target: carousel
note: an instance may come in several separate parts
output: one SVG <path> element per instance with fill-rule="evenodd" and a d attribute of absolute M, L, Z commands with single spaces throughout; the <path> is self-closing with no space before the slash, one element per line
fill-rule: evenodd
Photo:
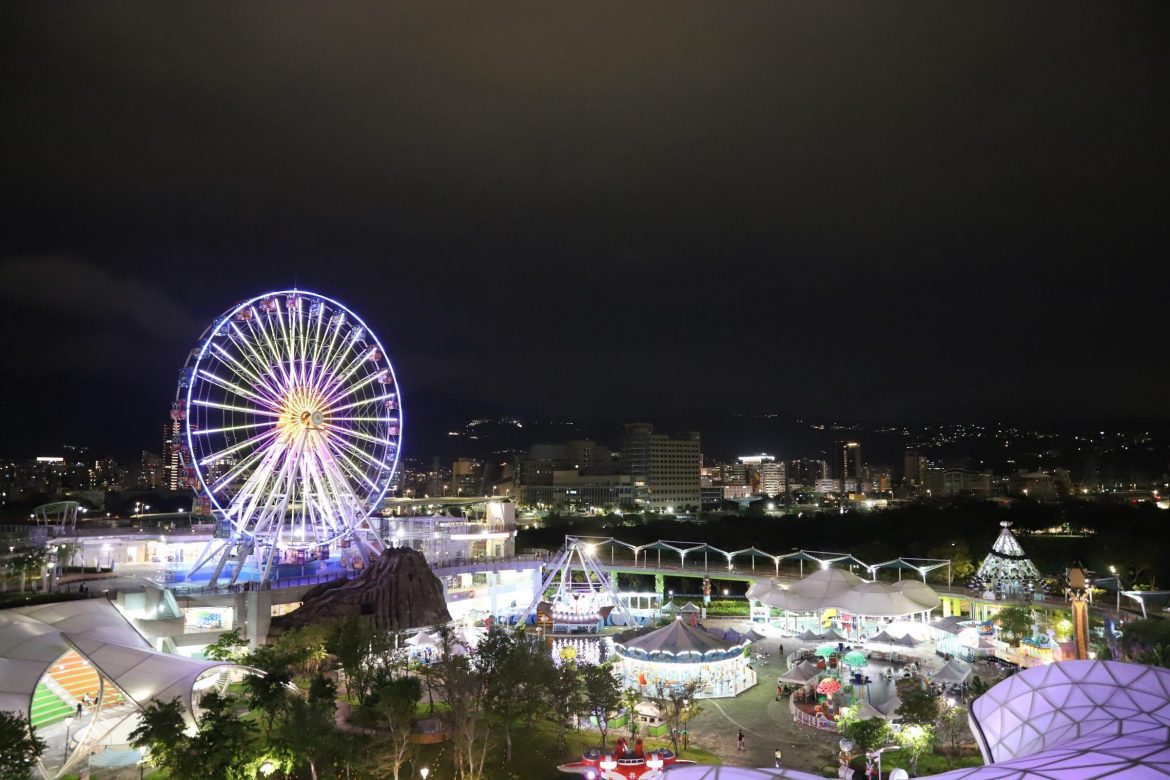
<path fill-rule="evenodd" d="M 749 642 L 741 636 L 721 637 L 678 619 L 661 628 L 620 638 L 615 643 L 615 651 L 618 658 L 617 670 L 625 687 L 632 687 L 646 694 L 647 686 L 655 686 L 660 682 L 669 685 L 680 685 L 698 679 L 702 684 L 697 696 L 705 698 L 732 697 L 753 686 L 757 680 L 755 671 L 749 667 L 745 651 Z"/>

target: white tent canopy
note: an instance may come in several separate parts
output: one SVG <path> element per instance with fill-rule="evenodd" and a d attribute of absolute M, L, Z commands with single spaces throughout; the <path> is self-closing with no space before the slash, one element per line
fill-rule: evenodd
<path fill-rule="evenodd" d="M 817 677 L 822 672 L 815 664 L 806 660 L 802 662 L 778 677 L 778 681 L 792 684 L 801 685 Z"/>
<path fill-rule="evenodd" d="M 137 705 L 143 707 L 152 700 L 180 699 L 188 713 L 192 713 L 192 690 L 198 678 L 210 669 L 231 665 L 213 661 L 203 661 L 156 651 L 110 603 L 102 598 L 0 610 L 0 710 L 13 710 L 28 716 L 36 686 L 55 661 L 71 650 L 75 650 Z"/>
<path fill-rule="evenodd" d="M 895 583 L 870 582 L 842 569 L 827 567 L 791 584 L 783 584 L 773 580 L 761 580 L 748 589 L 747 595 L 767 605 L 791 612 L 817 612 L 833 608 L 871 617 L 896 617 L 926 612 L 938 606 L 940 600 L 936 592 L 924 583 L 913 580 L 907 580 Z"/>
<path fill-rule="evenodd" d="M 930 674 L 930 676 L 935 682 L 946 683 L 961 683 L 967 680 L 972 674 L 972 669 L 970 665 L 954 657 L 941 668 Z"/>

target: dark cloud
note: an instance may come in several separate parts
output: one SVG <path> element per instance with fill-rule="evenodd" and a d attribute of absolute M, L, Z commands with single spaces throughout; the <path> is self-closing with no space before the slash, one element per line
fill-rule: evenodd
<path fill-rule="evenodd" d="M 615 416 L 741 408 L 849 416 L 1164 415 L 1166 311 L 1157 274 L 1167 241 L 1168 14 L 1163 3 L 769 3 L 516 4 L 485 6 L 470 3 L 8 4 L 0 45 L 5 60 L 0 157 L 0 257 L 74 257 L 88 277 L 77 283 L 66 269 L 36 277 L 65 290 L 40 310 L 68 320 L 81 289 L 93 338 L 143 356 L 134 371 L 152 376 L 124 418 L 164 415 L 170 381 L 206 321 L 256 290 L 301 284 L 345 299 L 378 329 L 425 418 L 483 405 L 522 413 Z M 15 362 L 68 363 L 93 347 L 69 336 L 13 345 Z M 13 313 L 37 307 L 30 288 L 4 294 Z"/>

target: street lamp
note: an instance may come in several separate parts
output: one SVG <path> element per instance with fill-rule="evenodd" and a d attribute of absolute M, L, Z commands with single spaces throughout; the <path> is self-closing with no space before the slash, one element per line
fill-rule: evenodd
<path fill-rule="evenodd" d="M 881 780 L 881 754 L 887 751 L 901 749 L 896 745 L 881 747 L 875 751 L 866 753 L 867 764 L 871 766 L 876 759 L 876 780 Z"/>
<path fill-rule="evenodd" d="M 65 717 L 64 721 L 66 728 L 66 733 L 63 752 L 63 760 L 67 761 L 69 753 L 70 730 L 74 717 Z"/>
<path fill-rule="evenodd" d="M 419 772 L 422 780 L 426 780 L 430 772 L 429 768 L 424 766 L 420 768 Z"/>
<path fill-rule="evenodd" d="M 267 777 L 274 773 L 276 769 L 275 764 L 270 760 L 266 760 L 259 766 L 259 771 L 263 776 Z"/>

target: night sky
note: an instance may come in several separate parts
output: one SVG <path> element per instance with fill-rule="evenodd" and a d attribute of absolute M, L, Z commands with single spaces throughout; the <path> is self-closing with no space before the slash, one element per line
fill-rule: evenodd
<path fill-rule="evenodd" d="M 365 317 L 391 353 L 403 385 L 412 455 L 425 456 L 455 420 L 490 414 L 597 419 L 709 419 L 713 410 L 861 419 L 1075 419 L 1167 416 L 1170 174 L 1170 5 L 1163 2 L 737 3 L 6 3 L 0 14 L 0 182 L 0 342 L 2 348 L 0 455 L 31 455 L 72 441 L 117 454 L 159 448 L 178 369 L 208 321 L 244 296 L 293 284 L 340 298 Z"/>

